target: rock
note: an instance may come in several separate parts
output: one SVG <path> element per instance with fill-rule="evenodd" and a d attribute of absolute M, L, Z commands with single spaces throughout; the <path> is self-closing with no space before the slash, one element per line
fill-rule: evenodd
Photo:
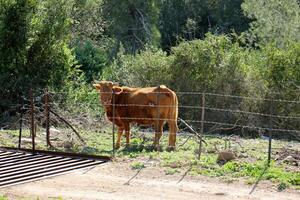
<path fill-rule="evenodd" d="M 54 134 L 61 134 L 61 131 L 53 127 L 52 126 L 49 130 L 51 135 Z"/>
<path fill-rule="evenodd" d="M 221 163 L 221 164 L 223 163 L 224 164 L 229 161 L 234 160 L 236 157 L 234 153 L 230 151 L 222 151 L 220 152 L 219 153 L 217 159 L 217 163 Z"/>
<path fill-rule="evenodd" d="M 247 153 L 242 153 L 237 157 L 242 158 L 248 158 L 249 157 Z"/>
<path fill-rule="evenodd" d="M 298 166 L 299 162 L 298 164 L 297 158 L 296 160 L 293 156 L 290 155 L 288 156 L 284 159 L 283 158 L 283 162 L 289 164 L 293 166 Z"/>

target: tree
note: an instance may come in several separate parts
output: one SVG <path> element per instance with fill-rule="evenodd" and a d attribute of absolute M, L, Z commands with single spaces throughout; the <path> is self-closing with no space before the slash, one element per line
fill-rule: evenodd
<path fill-rule="evenodd" d="M 18 100 L 16 97 L 18 94 L 27 93 L 30 88 L 36 88 L 43 87 L 47 85 L 58 87 L 62 86 L 72 68 L 74 59 L 68 45 L 69 41 L 70 19 L 70 13 L 72 6 L 72 2 L 65 0 L 51 0 L 47 1 L 29 0 L 19 0 L 11 1 L 5 0 L 0 2 L 1 11 L 0 16 L 0 70 L 1 74 L 0 81 L 1 86 L 0 91 L 2 106 L 0 104 L 0 109 L 7 106 L 7 102 L 14 102 Z"/>
<path fill-rule="evenodd" d="M 0 93 L 0 109 L 7 106 L 11 103 L 10 100 L 14 98 L 20 91 L 20 84 L 21 86 L 25 85 L 28 80 L 22 77 L 26 70 L 26 48 L 29 44 L 29 39 L 31 24 L 31 20 L 33 19 L 34 11 L 37 7 L 37 0 L 17 0 L 13 1 L 5 0 L 0 2 L 0 86 L 1 84 Z"/>
<path fill-rule="evenodd" d="M 157 27 L 157 22 L 159 11 L 156 0 L 150 0 L 146 1 L 142 0 L 129 0 L 125 1 L 113 0 L 104 0 L 103 5 L 103 12 L 105 19 L 109 24 L 107 31 L 108 35 L 116 39 L 118 48 L 122 42 L 126 51 L 126 52 L 133 53 L 137 52 L 139 50 L 144 48 L 146 44 L 151 44 L 155 46 L 159 45 L 160 41 L 160 34 Z"/>
<path fill-rule="evenodd" d="M 253 39 L 265 44 L 271 42 L 275 42 L 278 47 L 283 47 L 290 41 L 300 41 L 300 10 L 299 1 L 295 0 L 246 0 L 242 5 L 243 10 L 245 11 L 246 15 L 254 20 L 251 24 L 250 32 Z"/>
<path fill-rule="evenodd" d="M 104 67 L 110 59 L 111 47 L 113 45 L 113 41 L 104 34 L 104 31 L 107 26 L 107 24 L 103 17 L 102 8 L 102 0 L 75 0 L 75 2 L 72 11 L 72 21 L 73 19 L 70 45 L 74 48 L 75 57 L 80 69 L 83 71 L 86 81 L 89 82 L 95 77 L 99 77 L 101 74 Z"/>
<path fill-rule="evenodd" d="M 87 41 L 91 42 L 97 45 L 101 45 L 104 34 L 104 29 L 108 26 L 103 17 L 102 10 L 102 0 L 75 0 L 72 10 L 71 16 L 73 21 L 72 26 L 72 33 L 71 31 L 72 36 L 71 45 L 76 45 L 80 40 L 83 44 Z"/>
<path fill-rule="evenodd" d="M 229 1 L 217 0 L 212 1 L 210 0 L 160 0 L 160 9 L 161 7 L 159 22 L 159 28 L 162 35 L 162 47 L 166 50 L 170 50 L 170 47 L 175 46 L 182 39 L 186 40 L 203 39 L 208 31 L 219 34 L 229 33 L 233 31 L 239 33 L 247 30 L 249 21 L 243 14 L 241 7 L 242 0 L 233 0 Z"/>

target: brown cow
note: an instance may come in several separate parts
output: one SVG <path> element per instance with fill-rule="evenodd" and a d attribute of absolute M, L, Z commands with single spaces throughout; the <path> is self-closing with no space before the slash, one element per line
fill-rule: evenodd
<path fill-rule="evenodd" d="M 100 103 L 104 106 L 108 119 L 118 127 L 118 134 L 116 148 L 119 148 L 121 143 L 121 137 L 125 129 L 126 143 L 128 146 L 130 142 L 130 124 L 134 123 L 144 125 L 154 126 L 155 131 L 154 146 L 158 148 L 159 141 L 162 135 L 164 122 L 167 122 L 169 127 L 169 149 L 175 149 L 176 133 L 178 129 L 177 125 L 178 111 L 178 102 L 176 94 L 165 86 L 163 85 L 156 87 L 139 88 L 121 87 L 112 83 L 114 82 L 106 81 L 102 81 L 92 85 L 98 90 L 100 97 Z M 113 120 L 113 108 L 115 110 L 115 117 Z M 113 98 L 115 102 L 115 107 L 113 107 Z"/>

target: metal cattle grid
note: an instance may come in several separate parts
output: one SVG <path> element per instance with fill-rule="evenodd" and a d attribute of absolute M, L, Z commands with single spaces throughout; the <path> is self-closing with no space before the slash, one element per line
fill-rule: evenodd
<path fill-rule="evenodd" d="M 110 160 L 110 157 L 98 156 L 89 156 L 80 154 L 62 153 L 46 151 L 35 151 L 34 153 L 27 149 L 19 150 L 11 148 L 0 148 L 0 188 L 6 187 L 14 185 L 32 181 L 46 178 L 54 176 L 71 172 L 75 170 L 91 167 L 97 165 L 102 164 Z"/>

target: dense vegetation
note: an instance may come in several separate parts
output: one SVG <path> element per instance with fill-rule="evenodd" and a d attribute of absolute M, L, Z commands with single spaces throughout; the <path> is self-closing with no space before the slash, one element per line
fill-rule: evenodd
<path fill-rule="evenodd" d="M 130 0 L 126 1 L 106 0 L 0 0 L 0 112 L 4 113 L 19 101 L 18 96 L 27 95 L 30 87 L 36 90 L 49 86 L 53 91 L 66 92 L 65 100 L 71 104 L 95 102 L 96 93 L 92 92 L 91 81 L 104 79 L 116 81 L 129 86 L 150 86 L 164 84 L 177 91 L 196 91 L 256 97 L 258 100 L 240 99 L 236 100 L 212 98 L 207 98 L 207 103 L 213 107 L 236 109 L 242 109 L 246 111 L 269 113 L 292 117 L 287 119 L 273 119 L 271 127 L 286 129 L 300 129 L 299 119 L 292 118 L 299 116 L 300 103 L 265 102 L 258 99 L 284 99 L 292 101 L 300 101 L 300 4 L 298 0 L 232 0 L 228 1 L 218 0 Z M 228 113 L 207 112 L 207 118 L 227 123 L 233 123 L 239 120 L 240 124 L 262 126 L 271 120 L 262 117 Z M 181 116 L 190 119 L 199 119 L 200 115 L 196 112 L 181 110 Z M 195 97 L 185 96 L 180 98 L 181 105 L 201 101 Z"/>

